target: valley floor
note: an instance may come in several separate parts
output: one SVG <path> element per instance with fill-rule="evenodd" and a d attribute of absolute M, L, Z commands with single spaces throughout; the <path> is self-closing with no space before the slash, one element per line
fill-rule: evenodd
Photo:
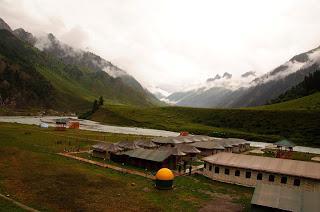
<path fill-rule="evenodd" d="M 284 139 L 288 139 L 301 146 L 320 147 L 320 111 L 303 109 L 295 110 L 277 110 L 266 107 L 262 109 L 249 108 L 245 109 L 212 109 L 179 107 L 138 107 L 114 105 L 106 105 L 93 114 L 89 119 L 111 125 L 140 127 L 172 131 L 176 132 L 185 131 L 195 134 L 202 134 L 217 137 L 229 137 L 242 138 L 249 141 L 274 142 Z"/>
<path fill-rule="evenodd" d="M 240 210 L 248 210 L 254 189 L 238 186 L 215 182 L 200 176 L 193 176 L 175 177 L 175 189 L 167 191 L 155 190 L 153 181 L 142 177 L 99 167 L 74 160 L 56 154 L 57 152 L 70 151 L 75 149 L 86 150 L 98 140 L 112 142 L 124 140 L 132 140 L 144 138 L 143 136 L 106 133 L 77 130 L 68 130 L 64 132 L 56 132 L 52 128 L 42 129 L 36 126 L 7 123 L 0 123 L 0 193 L 9 195 L 13 199 L 38 210 L 48 210 L 52 211 L 65 210 L 100 211 L 104 210 L 113 211 L 194 211 L 207 207 L 221 201 L 225 203 L 226 207 L 236 208 Z M 16 207 L 0 198 L 0 208 L 16 210 Z"/>

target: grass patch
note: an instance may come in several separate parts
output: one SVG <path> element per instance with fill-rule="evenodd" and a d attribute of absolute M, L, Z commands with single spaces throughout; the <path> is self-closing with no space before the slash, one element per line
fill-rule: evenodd
<path fill-rule="evenodd" d="M 14 199 L 42 211 L 51 211 L 66 210 L 71 211 L 78 210 L 93 211 L 91 210 L 104 211 L 196 211 L 208 201 L 213 199 L 220 195 L 227 193 L 232 197 L 232 201 L 238 201 L 244 207 L 249 204 L 254 189 L 238 186 L 215 182 L 201 176 L 179 177 L 175 178 L 175 189 L 167 191 L 160 191 L 154 188 L 154 181 L 145 178 L 95 166 L 57 155 L 55 153 L 67 147 L 78 147 L 85 149 L 95 142 L 90 140 L 85 137 L 101 136 L 100 133 L 77 130 L 62 132 L 57 132 L 50 129 L 43 129 L 33 126 L 0 123 L 0 193 L 8 193 Z M 128 139 L 135 139 L 137 136 L 106 133 L 102 135 L 113 137 L 113 141 L 124 139 L 123 135 Z M 57 140 L 63 141 L 63 144 L 57 144 Z M 78 135 L 76 139 L 69 137 Z M 246 197 L 243 201 L 238 198 Z M 80 139 L 83 135 L 84 139 Z"/>
<path fill-rule="evenodd" d="M 289 139 L 299 145 L 320 147 L 320 130 L 319 126 L 320 120 L 320 112 L 317 110 L 270 110 L 244 109 L 209 109 L 178 107 L 154 107 L 144 108 L 128 106 L 112 105 L 106 105 L 90 117 L 93 120 L 113 125 L 142 127 L 174 131 L 188 131 L 195 134 L 205 134 L 214 136 L 220 134 L 229 137 L 237 137 L 255 141 L 272 142 L 285 138 Z"/>
<path fill-rule="evenodd" d="M 23 209 L 9 201 L 4 199 L 0 197 L 0 212 L 6 212 L 10 211 L 19 212 L 25 212 L 27 211 Z"/>

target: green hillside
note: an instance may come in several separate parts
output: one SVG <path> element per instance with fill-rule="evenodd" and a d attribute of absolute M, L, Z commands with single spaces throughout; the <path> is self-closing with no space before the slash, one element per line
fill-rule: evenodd
<path fill-rule="evenodd" d="M 271 101 L 272 104 L 283 102 L 296 99 L 313 94 L 313 93 L 320 92 L 320 70 L 315 70 L 315 71 L 311 73 L 307 76 L 305 76 L 304 80 L 284 93 L 282 94 L 277 98 Z M 308 103 L 313 103 L 312 101 Z"/>
<path fill-rule="evenodd" d="M 303 97 L 292 100 L 274 104 L 256 107 L 250 109 L 265 110 L 319 110 L 320 113 L 320 92 L 319 92 Z"/>
<path fill-rule="evenodd" d="M 35 93 L 34 88 L 39 82 L 38 78 L 32 77 L 40 74 L 52 89 L 51 90 L 52 94 L 38 98 L 38 104 L 31 104 L 27 101 L 21 101 L 20 106 L 31 107 L 41 107 L 52 108 L 56 110 L 63 111 L 85 110 L 90 108 L 92 101 L 99 96 L 103 96 L 107 103 L 111 103 L 142 106 L 150 106 L 158 103 L 152 95 L 142 89 L 136 89 L 136 87 L 124 83 L 121 79 L 112 77 L 103 71 L 96 71 L 82 66 L 66 64 L 59 59 L 49 54 L 42 52 L 28 44 L 17 38 L 7 30 L 0 30 L 0 58 L 13 65 L 19 66 L 21 70 L 29 70 L 24 72 L 35 73 L 29 76 L 29 83 L 34 85 L 25 88 L 25 93 Z M 15 78 L 0 73 L 2 81 L 0 83 L 10 84 L 12 89 L 20 89 L 14 82 Z M 50 95 L 53 98 L 50 102 L 46 100 Z M 20 100 L 20 96 L 13 96 L 17 101 Z M 2 97 L 3 103 L 9 100 Z M 23 83 L 23 78 L 18 79 Z M 36 70 L 36 73 L 30 70 Z M 4 92 L 1 89 L 1 94 Z"/>
<path fill-rule="evenodd" d="M 133 126 L 160 129 L 174 131 L 188 131 L 195 134 L 205 134 L 215 136 L 222 136 L 243 138 L 256 141 L 273 142 L 283 138 L 289 139 L 298 144 L 309 146 L 320 146 L 320 114 L 318 110 L 269 110 L 247 109 L 207 109 L 180 107 L 157 107 L 143 108 L 126 106 L 112 105 L 108 105 L 99 110 L 90 117 L 93 120 L 114 125 Z"/>

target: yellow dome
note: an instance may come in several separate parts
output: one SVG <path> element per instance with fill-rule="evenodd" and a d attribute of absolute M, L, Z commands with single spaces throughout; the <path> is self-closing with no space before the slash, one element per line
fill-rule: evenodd
<path fill-rule="evenodd" d="M 172 180 L 174 179 L 174 175 L 170 169 L 166 168 L 162 168 L 157 172 L 156 177 L 156 179 L 161 180 Z"/>

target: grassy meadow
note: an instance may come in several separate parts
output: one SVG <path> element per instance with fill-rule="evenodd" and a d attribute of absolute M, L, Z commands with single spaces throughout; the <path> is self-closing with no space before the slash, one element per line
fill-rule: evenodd
<path fill-rule="evenodd" d="M 174 131 L 188 131 L 195 134 L 205 134 L 213 136 L 222 136 L 242 138 L 255 141 L 272 142 L 285 138 L 289 139 L 299 145 L 320 147 L 320 110 L 293 110 L 257 109 L 209 109 L 181 107 L 138 107 L 115 105 L 106 105 L 100 109 L 89 118 L 96 121 L 113 125 L 131 126 L 151 128 Z"/>
<path fill-rule="evenodd" d="M 7 194 L 12 198 L 30 207 L 43 211 L 56 211 L 60 210 L 69 211 L 79 210 L 84 211 L 175 211 L 196 211 L 207 204 L 211 204 L 223 198 L 225 204 L 232 204 L 237 206 L 241 209 L 248 209 L 252 195 L 254 189 L 238 186 L 215 182 L 201 176 L 176 177 L 175 182 L 175 189 L 167 191 L 155 190 L 153 181 L 142 177 L 122 173 L 84 163 L 55 154 L 66 149 L 72 150 L 74 148 L 87 149 L 98 140 L 104 140 L 112 142 L 142 138 L 141 136 L 115 134 L 74 130 L 68 130 L 64 132 L 56 132 L 52 128 L 44 129 L 33 126 L 16 124 L 0 123 L 0 193 Z M 5 201 L 0 198 L 0 208 L 14 210 L 15 206 Z"/>

